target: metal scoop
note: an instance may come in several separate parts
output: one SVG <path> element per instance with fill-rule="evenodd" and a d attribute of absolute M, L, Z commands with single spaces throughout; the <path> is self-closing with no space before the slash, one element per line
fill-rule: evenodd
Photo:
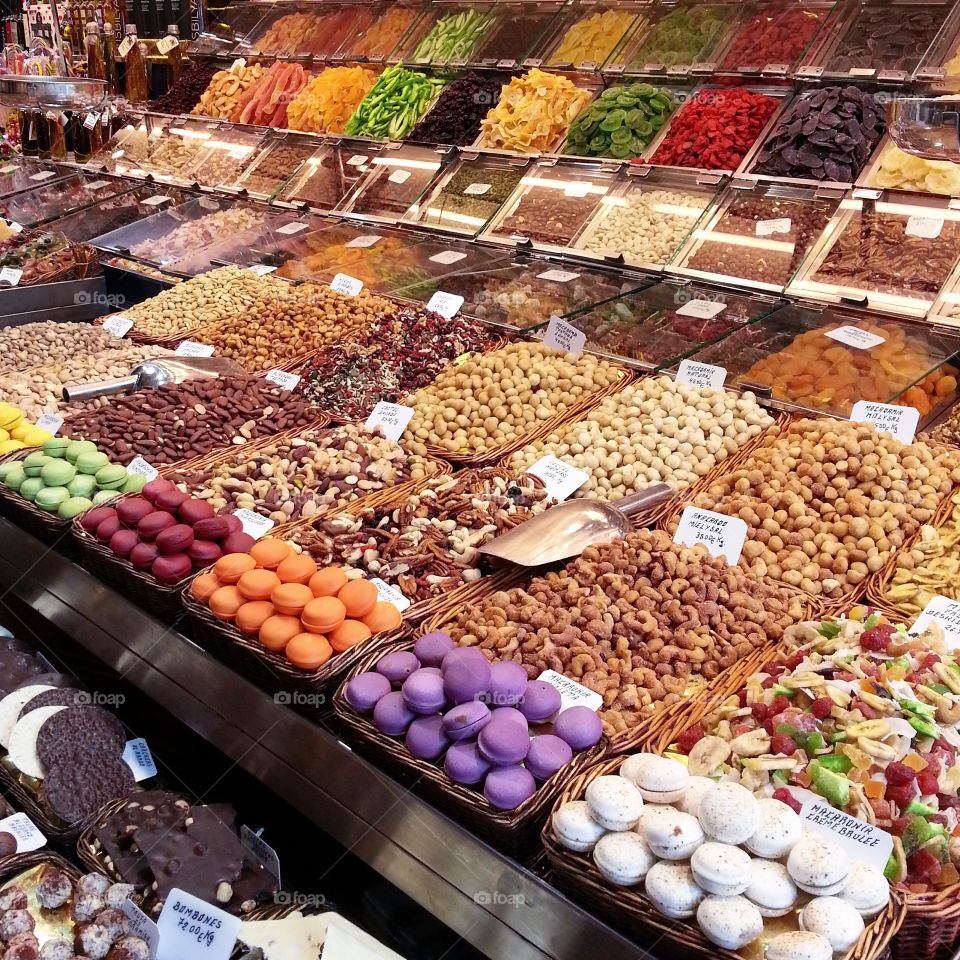
<path fill-rule="evenodd" d="M 129 376 L 114 380 L 65 386 L 62 391 L 63 399 L 68 403 L 108 395 L 149 388 L 153 388 L 194 378 L 215 378 L 222 375 L 245 376 L 248 372 L 235 362 L 226 358 L 164 358 L 146 360 L 133 368 Z"/>
<path fill-rule="evenodd" d="M 624 538 L 631 529 L 629 518 L 670 498 L 674 492 L 667 484 L 656 484 L 612 503 L 604 503 L 587 499 L 570 500 L 546 510 L 479 548 L 479 552 L 523 567 L 535 567 L 578 556 L 589 546 L 611 542 Z"/>

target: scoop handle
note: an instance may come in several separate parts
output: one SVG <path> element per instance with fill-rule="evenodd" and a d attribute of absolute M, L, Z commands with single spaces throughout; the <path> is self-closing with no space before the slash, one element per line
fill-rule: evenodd
<path fill-rule="evenodd" d="M 68 403 L 90 399 L 101 396 L 110 395 L 136 389 L 140 378 L 136 375 L 132 375 L 120 379 L 72 385 L 63 387 L 62 394 L 64 400 Z"/>
<path fill-rule="evenodd" d="M 610 505 L 621 511 L 627 518 L 633 516 L 645 510 L 656 506 L 666 501 L 673 495 L 674 491 L 668 484 L 658 483 L 636 492 L 614 502 Z"/>

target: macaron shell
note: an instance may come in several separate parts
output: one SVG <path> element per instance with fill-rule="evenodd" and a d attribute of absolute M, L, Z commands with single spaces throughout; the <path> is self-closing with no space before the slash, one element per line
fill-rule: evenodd
<path fill-rule="evenodd" d="M 633 832 L 608 833 L 597 842 L 593 850 L 593 860 L 601 874 L 610 882 L 620 886 L 633 886 L 641 882 L 651 868 L 656 864 L 657 859 L 641 836 Z"/>
<path fill-rule="evenodd" d="M 755 940 L 763 931 L 763 919 L 756 907 L 745 898 L 738 896 L 725 897 L 709 896 L 699 904 L 697 911 L 697 922 L 707 939 L 724 949 L 737 950 Z"/>
<path fill-rule="evenodd" d="M 705 793 L 701 800 L 698 816 L 704 831 L 710 838 L 725 843 L 736 845 L 743 843 L 750 838 L 757 828 L 760 815 L 756 799 L 751 792 L 739 784 L 726 781 L 714 784 L 713 788 Z"/>
<path fill-rule="evenodd" d="M 347 609 L 347 614 L 350 618 L 359 620 L 371 613 L 378 599 L 377 589 L 375 585 L 365 580 L 355 580 L 349 582 L 341 588 L 337 595 Z"/>
<path fill-rule="evenodd" d="M 766 952 L 766 960 L 833 960 L 833 952 L 829 942 L 822 936 L 804 931 L 794 931 L 777 935 L 767 943 Z"/>
<path fill-rule="evenodd" d="M 710 841 L 702 844 L 693 853 L 690 864 L 696 882 L 709 893 L 724 897 L 734 897 L 744 892 L 749 886 L 753 875 L 750 855 L 737 847 Z"/>
<path fill-rule="evenodd" d="M 629 781 L 621 777 L 605 775 L 598 777 L 588 785 L 585 795 L 592 817 L 601 825 L 612 831 L 624 831 L 633 829 L 640 818 L 644 802 L 637 788 Z"/>
<path fill-rule="evenodd" d="M 851 905 L 836 897 L 819 897 L 806 904 L 800 912 L 799 923 L 801 929 L 822 935 L 829 941 L 834 953 L 845 953 L 851 949 L 864 931 L 864 922 L 861 916 Z"/>
<path fill-rule="evenodd" d="M 45 776 L 46 770 L 37 753 L 37 739 L 40 729 L 51 717 L 67 708 L 63 706 L 41 707 L 26 714 L 15 724 L 9 736 L 8 751 L 10 761 L 25 775 L 39 779 Z"/>
<path fill-rule="evenodd" d="M 688 864 L 662 861 L 651 867 L 645 879 L 645 888 L 647 896 L 659 912 L 674 919 L 682 919 L 693 917 L 699 904 L 707 895 L 696 883 Z"/>
<path fill-rule="evenodd" d="M 798 897 L 798 891 L 785 866 L 777 861 L 756 859 L 752 863 L 752 871 L 751 882 L 744 894 L 760 911 L 764 917 L 776 917 L 784 915 L 795 907 Z"/>
<path fill-rule="evenodd" d="M 793 809 L 780 801 L 772 798 L 758 799 L 759 818 L 757 828 L 744 844 L 749 851 L 757 856 L 772 859 L 779 859 L 788 855 L 790 851 L 803 837 L 803 826 L 799 816 Z"/>
<path fill-rule="evenodd" d="M 668 860 L 685 860 L 690 858 L 705 839 L 701 825 L 695 817 L 675 811 L 673 818 L 664 815 L 655 817 L 645 828 L 644 835 L 651 849 L 658 857 Z"/>
<path fill-rule="evenodd" d="M 799 888 L 815 895 L 830 896 L 840 892 L 845 884 L 849 868 L 849 859 L 844 849 L 838 844 L 828 839 L 807 834 L 792 849 L 787 860 L 787 868 L 792 878 Z"/>
<path fill-rule="evenodd" d="M 686 767 L 678 761 L 650 753 L 642 753 L 629 756 L 621 766 L 620 775 L 630 780 L 637 786 L 645 800 L 658 803 L 671 803 L 680 799 L 689 782 L 689 774 Z"/>
<path fill-rule="evenodd" d="M 837 895 L 856 909 L 865 920 L 871 918 L 885 909 L 890 897 L 890 887 L 882 872 L 871 864 L 861 861 L 852 861 L 843 888 Z"/>
<path fill-rule="evenodd" d="M 703 797 L 714 785 L 714 781 L 704 776 L 691 776 L 682 795 L 676 802 L 676 807 L 683 812 L 698 816 L 701 802 Z"/>
<path fill-rule="evenodd" d="M 590 817 L 589 804 L 585 801 L 568 801 L 555 811 L 552 818 L 552 825 L 555 833 L 563 846 L 577 852 L 587 852 L 593 849 L 595 845 L 606 833 L 605 829 Z"/>

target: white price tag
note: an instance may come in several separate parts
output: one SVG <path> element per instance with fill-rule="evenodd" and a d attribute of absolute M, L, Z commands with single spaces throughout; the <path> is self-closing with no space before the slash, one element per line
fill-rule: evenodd
<path fill-rule="evenodd" d="M 401 169 L 393 172 L 389 175 L 388 180 L 393 183 L 400 185 L 404 184 L 409 178 L 412 173 L 408 170 Z"/>
<path fill-rule="evenodd" d="M 755 231 L 757 236 L 767 236 L 775 234 L 790 234 L 792 223 L 790 218 L 780 218 L 778 219 L 756 221 Z"/>
<path fill-rule="evenodd" d="M 133 474 L 142 476 L 151 481 L 159 477 L 159 472 L 141 456 L 137 456 L 126 465 L 127 472 Z"/>
<path fill-rule="evenodd" d="M 490 190 L 492 185 L 488 183 L 477 182 L 469 184 L 463 191 L 464 195 L 469 195 L 478 196 L 486 194 Z"/>
<path fill-rule="evenodd" d="M 864 401 L 858 401 L 853 405 L 850 421 L 869 423 L 882 432 L 890 432 L 896 440 L 904 443 L 913 443 L 921 414 L 917 408 Z"/>
<path fill-rule="evenodd" d="M 134 322 L 122 314 L 117 314 L 106 319 L 103 323 L 103 329 L 115 337 L 122 338 L 133 328 Z"/>
<path fill-rule="evenodd" d="M 305 223 L 295 222 L 290 222 L 281 227 L 276 230 L 276 233 L 286 235 L 292 235 L 308 229 L 309 225 Z"/>
<path fill-rule="evenodd" d="M 246 62 L 245 58 L 236 58 L 230 67 L 230 71 L 233 72 L 244 69 L 246 66 Z"/>
<path fill-rule="evenodd" d="M 158 206 L 165 202 L 172 202 L 173 198 L 166 195 L 156 195 L 145 199 L 142 201 L 143 205 L 152 206 Z"/>
<path fill-rule="evenodd" d="M 158 52 L 164 55 L 179 46 L 179 37 L 169 34 L 157 40 L 156 47 Z"/>
<path fill-rule="evenodd" d="M 37 427 L 50 433 L 56 435 L 63 423 L 63 418 L 53 413 L 46 412 L 40 415 L 35 422 Z"/>
<path fill-rule="evenodd" d="M 357 296 L 363 288 L 362 281 L 346 274 L 338 273 L 330 284 L 330 288 L 336 292 L 346 295 L 353 296 Z"/>
<path fill-rule="evenodd" d="M 118 46 L 117 51 L 121 58 L 125 58 L 132 48 L 136 41 L 136 37 L 127 34 Z"/>
<path fill-rule="evenodd" d="M 22 276 L 22 270 L 18 268 L 3 267 L 0 271 L 0 282 L 6 283 L 12 286 L 17 286 Z"/>
<path fill-rule="evenodd" d="M 537 278 L 555 282 L 566 283 L 579 278 L 580 274 L 576 272 L 565 271 L 558 269 L 552 269 L 537 275 Z"/>
<path fill-rule="evenodd" d="M 730 565 L 737 564 L 747 535 L 747 524 L 740 518 L 727 516 L 699 508 L 688 506 L 683 511 L 678 528 L 673 538 L 675 543 L 690 547 L 700 544 L 704 545 L 713 557 L 724 556 Z"/>
<path fill-rule="evenodd" d="M 603 705 L 603 697 L 599 694 L 571 679 L 553 670 L 545 670 L 537 679 L 547 682 L 561 694 L 561 712 L 573 706 L 586 706 L 595 712 Z"/>
<path fill-rule="evenodd" d="M 128 899 L 122 902 L 120 908 L 127 918 L 128 931 L 130 935 L 139 937 L 147 943 L 150 953 L 150 960 L 155 960 L 159 946 L 159 931 L 155 922 L 150 919 L 132 900 Z"/>
<path fill-rule="evenodd" d="M 588 183 L 575 182 L 567 185 L 564 190 L 564 195 L 570 197 L 575 197 L 579 198 L 586 197 L 590 190 L 590 184 Z"/>
<path fill-rule="evenodd" d="M 214 353 L 214 347 L 189 340 L 185 340 L 176 347 L 175 355 L 201 358 L 204 357 L 211 357 Z"/>
<path fill-rule="evenodd" d="M 850 68 L 849 72 L 850 76 L 861 76 L 859 77 L 873 76 L 876 72 L 875 68 L 865 67 L 856 67 Z"/>
<path fill-rule="evenodd" d="M 23 226 L 19 223 L 15 221 L 10 221 L 7 225 L 13 234 L 17 235 L 23 232 Z"/>
<path fill-rule="evenodd" d="M 464 302 L 464 297 L 459 295 L 443 292 L 445 291 L 436 291 L 427 303 L 427 309 L 436 312 L 447 319 L 451 319 L 458 313 Z"/>
<path fill-rule="evenodd" d="M 719 390 L 723 388 L 727 372 L 725 368 L 709 364 L 691 361 L 687 358 L 680 362 L 675 379 L 676 383 L 683 385 L 702 388 L 707 387 Z"/>
<path fill-rule="evenodd" d="M 389 439 L 398 441 L 404 432 L 414 413 L 413 408 L 384 401 L 379 401 L 365 423 L 365 428 L 372 433 L 378 429 Z"/>
<path fill-rule="evenodd" d="M 944 223 L 944 218 L 914 215 L 908 218 L 906 223 L 905 230 L 906 235 L 927 239 L 934 239 L 940 236 Z"/>
<path fill-rule="evenodd" d="M 0 167 L 0 175 L 5 175 L 14 172 L 18 167 L 14 164 L 11 164 Z"/>
<path fill-rule="evenodd" d="M 240 521 L 242 525 L 242 531 L 257 540 L 261 538 L 275 526 L 275 521 L 269 518 L 256 513 L 248 509 L 243 508 L 235 511 L 234 514 Z"/>
<path fill-rule="evenodd" d="M 95 180 L 84 185 L 84 189 L 91 191 L 100 189 L 109 185 L 109 182 L 105 180 Z"/>
<path fill-rule="evenodd" d="M 551 316 L 542 342 L 546 345 L 552 346 L 578 357 L 582 354 L 586 341 L 586 336 L 575 327 L 556 316 Z"/>
<path fill-rule="evenodd" d="M 367 162 L 368 158 L 366 155 L 353 155 L 347 160 L 346 165 L 356 167 L 361 166 Z"/>
<path fill-rule="evenodd" d="M 261 863 L 267 871 L 277 879 L 278 888 L 280 885 L 280 863 L 278 855 L 272 846 L 266 843 L 259 834 L 246 825 L 242 825 L 240 829 L 240 840 L 254 855 Z"/>
<path fill-rule="evenodd" d="M 676 315 L 689 316 L 701 319 L 711 319 L 723 312 L 726 308 L 726 303 L 717 300 L 692 299 L 684 304 L 676 310 Z"/>
<path fill-rule="evenodd" d="M 165 902 L 158 921 L 159 941 L 157 960 L 229 960 L 234 948 L 241 925 L 241 920 L 213 905 L 177 888 L 173 888 Z"/>
<path fill-rule="evenodd" d="M 891 835 L 885 830 L 862 821 L 834 807 L 826 800 L 804 790 L 800 815 L 805 827 L 815 833 L 832 840 L 845 849 L 851 861 L 863 861 L 871 864 L 881 871 L 885 868 L 893 847 Z"/>
<path fill-rule="evenodd" d="M 377 235 L 360 235 L 349 241 L 345 246 L 353 248 L 368 248 L 377 244 L 383 238 Z"/>
<path fill-rule="evenodd" d="M 534 463 L 526 472 L 535 476 L 542 480 L 549 497 L 561 502 L 567 499 L 582 485 L 590 479 L 589 474 L 566 463 L 553 455 L 546 455 Z"/>
<path fill-rule="evenodd" d="M 263 264 L 257 264 L 248 268 L 258 276 L 265 276 L 277 270 L 277 267 Z"/>
<path fill-rule="evenodd" d="M 411 606 L 411 601 L 401 592 L 381 579 L 377 578 L 371 578 L 370 582 L 374 584 L 377 590 L 378 597 L 378 601 L 387 602 L 393 604 L 401 613 Z"/>
<path fill-rule="evenodd" d="M 123 761 L 130 767 L 134 774 L 135 781 L 139 782 L 157 776 L 157 769 L 150 750 L 145 739 L 137 738 L 127 742 L 122 757 Z"/>
<path fill-rule="evenodd" d="M 88 113 L 85 117 L 83 124 L 84 128 L 91 130 L 95 128 L 100 119 L 100 115 L 97 113 Z"/>
<path fill-rule="evenodd" d="M 0 833 L 8 833 L 14 836 L 17 842 L 16 854 L 23 854 L 39 849 L 46 845 L 47 839 L 39 830 L 26 814 L 21 812 L 0 820 Z"/>
<path fill-rule="evenodd" d="M 431 262 L 433 262 L 444 265 L 449 265 L 458 262 L 468 256 L 465 252 L 453 250 L 448 250 L 434 255 L 429 258 Z"/>
<path fill-rule="evenodd" d="M 300 376 L 289 372 L 278 369 L 273 369 L 266 374 L 264 378 L 285 390 L 292 390 L 300 381 Z"/>
<path fill-rule="evenodd" d="M 858 349 L 865 350 L 875 347 L 884 342 L 886 338 L 854 326 L 846 325 L 824 332 L 826 336 L 837 341 Z"/>
<path fill-rule="evenodd" d="M 960 602 L 939 595 L 932 598 L 922 612 L 914 622 L 909 631 L 913 635 L 921 635 L 931 622 L 936 622 L 943 628 L 947 645 L 952 649 L 957 649 L 960 645 Z"/>
<path fill-rule="evenodd" d="M 41 171 L 30 176 L 30 179 L 36 181 L 44 181 L 57 176 L 57 173 L 53 171 Z"/>

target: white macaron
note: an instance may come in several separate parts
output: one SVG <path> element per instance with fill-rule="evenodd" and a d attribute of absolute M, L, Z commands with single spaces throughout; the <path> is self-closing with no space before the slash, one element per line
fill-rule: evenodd
<path fill-rule="evenodd" d="M 598 841 L 593 850 L 594 862 L 601 873 L 609 882 L 621 886 L 632 886 L 640 883 L 657 860 L 642 837 L 633 831 L 609 833 Z"/>
<path fill-rule="evenodd" d="M 695 882 L 689 864 L 662 861 L 652 865 L 645 878 L 645 889 L 647 896 L 655 908 L 664 915 L 674 919 L 681 919 L 693 917 L 698 906 L 707 894 Z"/>
<path fill-rule="evenodd" d="M 768 943 L 766 949 L 766 960 L 833 960 L 833 952 L 829 941 L 821 935 L 804 931 L 794 931 L 775 936 Z"/>
<path fill-rule="evenodd" d="M 591 817 L 600 825 L 611 831 L 627 831 L 635 827 L 641 815 L 643 806 L 643 798 L 634 784 L 625 778 L 615 775 L 607 775 L 599 777 L 590 783 L 585 792 L 585 798 L 588 803 Z"/>
<path fill-rule="evenodd" d="M 653 822 L 658 817 L 664 817 L 673 818 L 678 810 L 675 807 L 668 804 L 649 803 L 645 802 L 641 814 L 640 818 L 635 828 L 636 832 L 646 838 L 646 825 Z"/>
<path fill-rule="evenodd" d="M 597 841 L 606 834 L 606 829 L 599 824 L 590 816 L 589 805 L 586 801 L 571 801 L 562 805 L 553 815 L 552 823 L 554 831 L 563 846 L 577 852 L 588 852 L 593 849 Z"/>
<path fill-rule="evenodd" d="M 803 834 L 803 826 L 799 815 L 785 803 L 772 798 L 765 798 L 757 801 L 759 812 L 759 820 L 757 828 L 751 837 L 745 841 L 745 845 L 750 852 L 759 857 L 774 859 L 785 857 L 801 838 Z"/>
<path fill-rule="evenodd" d="M 886 908 L 890 897 L 889 883 L 877 867 L 862 861 L 855 861 L 850 864 L 845 884 L 837 896 L 842 900 L 848 903 L 865 919 L 872 918 Z"/>
<path fill-rule="evenodd" d="M 751 862 L 752 874 L 751 881 L 744 894 L 758 909 L 763 917 L 777 917 L 785 915 L 793 909 L 798 899 L 798 891 L 785 866 L 781 863 L 772 860 L 756 859 Z"/>
<path fill-rule="evenodd" d="M 698 815 L 704 831 L 711 839 L 730 844 L 742 844 L 752 836 L 759 824 L 760 815 L 757 800 L 749 790 L 737 783 L 725 781 L 714 784 L 712 788 L 706 791 L 701 800 Z"/>
<path fill-rule="evenodd" d="M 620 775 L 628 779 L 636 785 L 645 801 L 664 804 L 676 802 L 683 795 L 690 778 L 686 766 L 680 762 L 651 753 L 642 753 L 627 757 L 620 769 Z"/>
<path fill-rule="evenodd" d="M 752 877 L 752 866 L 750 856 L 738 847 L 714 842 L 705 842 L 694 851 L 690 863 L 696 883 L 709 893 L 721 897 L 734 897 L 742 893 L 749 887 Z"/>
<path fill-rule="evenodd" d="M 712 942 L 723 949 L 737 950 L 756 939 L 764 930 L 763 918 L 755 906 L 742 896 L 723 897 L 719 896 L 708 896 L 699 904 L 696 915 L 698 924 L 704 935 Z"/>
<path fill-rule="evenodd" d="M 705 776 L 691 776 L 683 793 L 676 805 L 682 812 L 688 813 L 694 816 L 698 816 L 701 801 L 706 792 L 714 786 L 714 781 Z"/>
<path fill-rule="evenodd" d="M 848 903 L 836 897 L 817 897 L 804 906 L 799 915 L 799 925 L 802 930 L 819 934 L 829 941 L 834 953 L 847 953 L 859 939 L 864 929 L 864 921 L 858 912 Z"/>
<path fill-rule="evenodd" d="M 657 857 L 667 860 L 687 860 L 704 841 L 704 833 L 698 820 L 693 816 L 674 810 L 672 817 L 665 814 L 658 815 L 645 824 L 643 834 L 650 848 Z"/>
<path fill-rule="evenodd" d="M 787 862 L 787 868 L 791 877 L 800 889 L 815 896 L 832 896 L 838 894 L 844 887 L 849 869 L 849 859 L 843 847 L 829 839 L 807 834 L 791 849 Z"/>

